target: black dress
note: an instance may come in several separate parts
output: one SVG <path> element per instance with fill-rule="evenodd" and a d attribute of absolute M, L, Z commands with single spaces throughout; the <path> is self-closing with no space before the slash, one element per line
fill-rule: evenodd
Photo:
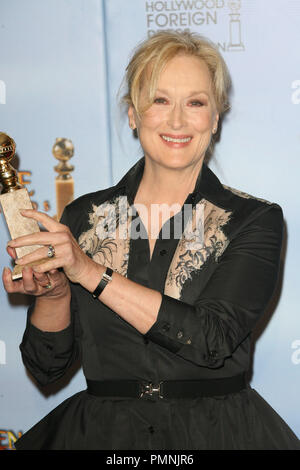
<path fill-rule="evenodd" d="M 278 275 L 283 226 L 282 212 L 279 206 L 224 186 L 205 164 L 202 169 L 193 192 L 188 196 L 185 206 L 188 216 L 182 218 L 183 210 L 170 218 L 161 231 L 150 260 L 149 246 L 145 230 L 138 213 L 131 207 L 143 173 L 144 157 L 114 187 L 81 197 L 66 207 L 62 222 L 68 225 L 84 251 L 94 259 L 136 282 L 162 293 L 162 301 L 157 320 L 147 334 L 143 335 L 80 286 L 72 283 L 72 324 L 61 332 L 42 332 L 28 322 L 20 348 L 25 365 L 40 384 L 45 385 L 60 378 L 76 358 L 80 355 L 86 379 L 99 381 L 135 379 L 145 381 L 208 379 L 231 377 L 248 371 L 250 364 L 251 332 L 265 310 L 275 289 Z M 16 442 L 16 449 L 68 449 L 144 450 L 251 449 L 300 449 L 299 440 L 288 426 L 257 392 L 247 385 L 242 391 L 221 396 L 173 399 L 145 398 L 97 397 L 81 391 L 63 402 Z M 203 217 L 204 231 L 201 243 L 194 224 L 197 214 Z"/>

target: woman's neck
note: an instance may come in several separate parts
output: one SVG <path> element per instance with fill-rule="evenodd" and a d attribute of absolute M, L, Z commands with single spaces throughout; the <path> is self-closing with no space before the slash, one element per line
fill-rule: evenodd
<path fill-rule="evenodd" d="M 176 202 L 183 204 L 187 197 L 194 189 L 198 175 L 202 167 L 203 160 L 197 165 L 188 167 L 183 170 L 165 168 L 155 163 L 154 164 L 146 158 L 144 171 L 142 179 L 136 195 L 136 201 L 146 204 L 154 203 L 159 204 L 165 203 L 170 205 Z"/>

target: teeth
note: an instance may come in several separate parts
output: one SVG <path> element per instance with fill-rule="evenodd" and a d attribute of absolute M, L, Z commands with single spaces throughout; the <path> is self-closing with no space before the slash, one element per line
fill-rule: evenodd
<path fill-rule="evenodd" d="M 185 143 L 190 141 L 191 139 L 191 137 L 183 138 L 179 139 L 181 138 L 175 139 L 177 138 L 170 138 L 172 137 L 162 135 L 162 137 L 165 141 L 177 143 Z"/>

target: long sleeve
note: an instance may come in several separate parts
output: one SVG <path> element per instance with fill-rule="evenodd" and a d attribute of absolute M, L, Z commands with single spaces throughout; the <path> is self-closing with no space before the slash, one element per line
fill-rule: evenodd
<path fill-rule="evenodd" d="M 263 313 L 273 294 L 278 277 L 283 230 L 283 219 L 281 207 L 273 203 L 268 210 L 244 226 L 230 242 L 219 261 L 211 278 L 199 296 L 196 303 L 192 306 L 164 294 L 156 322 L 146 334 L 147 338 L 181 357 L 198 365 L 214 368 L 221 367 L 243 340 L 248 336 Z"/>
<path fill-rule="evenodd" d="M 23 363 L 40 385 L 45 385 L 59 379 L 80 355 L 80 329 L 77 312 L 78 308 L 72 284 L 70 284 L 72 293 L 71 302 L 71 322 L 69 326 L 62 331 L 54 332 L 45 332 L 40 330 L 31 324 L 30 318 L 34 308 L 35 300 L 28 310 L 26 327 L 20 347 Z M 69 226 L 67 212 L 66 208 L 61 219 L 61 223 Z"/>
<path fill-rule="evenodd" d="M 45 332 L 40 330 L 30 323 L 30 317 L 34 307 L 34 302 L 28 310 L 27 323 L 26 327 L 20 347 L 23 363 L 40 385 L 45 385 L 59 379 L 80 355 L 80 329 L 77 320 L 77 313 L 74 298 L 71 302 L 71 311 L 72 319 L 70 325 L 62 331 L 56 332 Z"/>

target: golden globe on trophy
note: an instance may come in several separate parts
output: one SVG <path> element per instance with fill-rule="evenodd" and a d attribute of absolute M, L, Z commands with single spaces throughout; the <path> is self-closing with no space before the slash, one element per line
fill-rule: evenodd
<path fill-rule="evenodd" d="M 19 184 L 18 179 L 17 172 L 10 163 L 15 154 L 16 145 L 13 139 L 5 133 L 0 132 L 0 182 L 2 186 L 0 193 L 0 202 L 10 234 L 12 239 L 40 231 L 39 225 L 35 220 L 23 217 L 20 213 L 20 210 L 33 208 L 27 189 L 23 187 Z M 17 257 L 21 257 L 34 251 L 41 246 L 36 245 L 16 248 Z M 13 270 L 12 276 L 13 280 L 22 278 L 22 270 L 25 266 L 15 266 Z M 45 261 L 41 260 L 37 263 L 31 263 L 30 267 Z"/>

